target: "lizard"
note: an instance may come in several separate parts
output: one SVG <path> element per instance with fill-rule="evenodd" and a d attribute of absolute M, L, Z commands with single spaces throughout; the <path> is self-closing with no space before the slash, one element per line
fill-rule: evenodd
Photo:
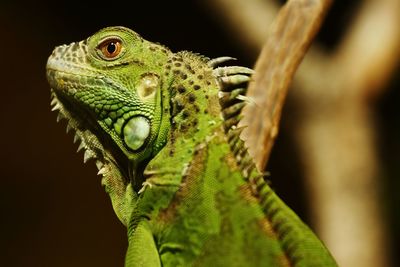
<path fill-rule="evenodd" d="M 74 142 L 80 141 L 78 151 L 84 150 L 84 162 L 94 158 L 103 185 L 111 200 L 113 208 L 118 218 L 127 228 L 128 246 L 125 259 L 125 266 L 268 266 L 274 267 L 301 266 L 337 266 L 329 251 L 313 232 L 277 195 L 271 188 L 262 172 L 258 171 L 240 136 L 243 127 L 238 127 L 241 109 L 250 101 L 245 95 L 253 70 L 246 67 L 226 65 L 232 57 L 219 57 L 212 59 L 187 51 L 173 52 L 163 45 L 148 41 L 132 30 L 121 26 L 104 28 L 82 41 L 56 47 L 47 60 L 46 74 L 51 90 L 52 110 L 58 111 L 57 121 L 67 119 L 67 133 L 71 128 L 75 133 Z"/>

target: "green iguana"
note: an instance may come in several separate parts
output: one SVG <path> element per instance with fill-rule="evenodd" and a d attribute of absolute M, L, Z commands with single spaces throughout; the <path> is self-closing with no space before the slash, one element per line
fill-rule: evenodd
<path fill-rule="evenodd" d="M 132 30 L 122 27 L 110 27 L 101 30 L 86 40 L 56 47 L 47 63 L 47 77 L 52 90 L 52 99 L 53 110 L 60 110 L 58 119 L 67 118 L 68 124 L 67 129 L 73 129 L 76 133 L 74 141 L 81 141 L 78 151 L 84 149 L 84 161 L 94 157 L 106 191 L 110 196 L 114 210 L 119 219 L 127 228 L 129 243 L 124 266 L 336 266 L 335 262 L 322 243 L 291 209 L 283 203 L 264 180 L 264 175 L 257 170 L 240 137 L 241 128 L 236 126 L 240 119 L 240 111 L 247 101 L 244 95 L 252 70 L 248 68 L 235 66 L 217 67 L 233 58 L 225 57 L 211 59 L 188 52 L 173 53 L 166 47 L 145 40 Z"/>

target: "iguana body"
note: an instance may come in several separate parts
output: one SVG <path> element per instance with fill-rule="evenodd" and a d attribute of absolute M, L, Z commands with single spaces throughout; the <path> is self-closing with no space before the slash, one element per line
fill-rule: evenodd
<path fill-rule="evenodd" d="M 240 111 L 246 99 L 243 95 L 252 70 L 241 67 L 214 67 L 229 58 L 208 59 L 188 52 L 173 53 L 163 46 L 146 41 L 131 30 L 121 27 L 111 27 L 102 30 L 84 41 L 56 48 L 47 63 L 47 76 L 52 89 L 54 109 L 60 110 L 60 116 L 68 118 L 68 127 L 76 130 L 76 138 L 81 140 L 80 148 L 85 148 L 85 160 L 95 157 L 99 172 L 103 177 L 102 182 L 111 198 L 115 212 L 123 224 L 127 226 L 129 243 L 125 266 L 337 266 L 328 251 L 308 228 L 275 194 L 265 182 L 262 174 L 257 171 L 239 136 L 240 130 L 237 126 Z"/>

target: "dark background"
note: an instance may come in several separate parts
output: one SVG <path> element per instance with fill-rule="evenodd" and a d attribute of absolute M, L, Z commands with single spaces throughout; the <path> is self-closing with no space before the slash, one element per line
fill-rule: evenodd
<path fill-rule="evenodd" d="M 173 51 L 190 50 L 212 57 L 227 55 L 237 57 L 239 64 L 251 67 L 255 59 L 226 30 L 218 17 L 200 1 L 132 1 L 128 3 L 119 1 L 91 2 L 79 1 L 5 2 L 0 5 L 0 65 L 1 89 L 0 120 L 1 124 L 0 141 L 1 153 L 0 164 L 0 262 L 2 266 L 123 266 L 124 256 L 127 243 L 125 229 L 115 216 L 110 202 L 102 187 L 93 162 L 84 165 L 82 153 L 76 154 L 77 145 L 72 144 L 73 136 L 65 133 L 65 122 L 56 123 L 56 114 L 50 111 L 50 95 L 45 76 L 46 61 L 54 46 L 84 39 L 104 26 L 119 25 L 130 27 L 149 40 L 159 42 L 170 47 Z M 385 175 L 382 180 L 385 198 L 384 209 L 394 252 L 399 241 L 400 201 L 398 196 L 400 168 L 398 167 L 400 146 L 400 116 L 399 69 L 375 108 L 378 128 L 379 155 L 382 160 Z M 278 193 L 304 220 L 308 220 L 305 202 L 297 186 L 301 186 L 301 178 L 298 174 L 298 160 L 287 131 L 291 129 L 285 122 L 285 116 L 290 116 L 290 109 L 285 109 L 281 134 L 274 149 L 268 170 L 272 173 L 272 184 Z M 329 49 L 334 47 L 344 31 L 353 11 L 358 6 L 358 1 L 335 2 L 317 40 Z"/>

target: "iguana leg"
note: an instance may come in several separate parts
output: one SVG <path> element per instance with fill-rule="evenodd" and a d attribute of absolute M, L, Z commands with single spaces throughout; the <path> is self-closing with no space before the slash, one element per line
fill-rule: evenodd
<path fill-rule="evenodd" d="M 134 267 L 138 266 L 143 267 L 161 267 L 160 259 L 158 251 L 156 247 L 155 242 L 147 221 L 144 220 L 139 223 L 130 237 L 129 244 L 125 260 L 125 267 Z"/>

